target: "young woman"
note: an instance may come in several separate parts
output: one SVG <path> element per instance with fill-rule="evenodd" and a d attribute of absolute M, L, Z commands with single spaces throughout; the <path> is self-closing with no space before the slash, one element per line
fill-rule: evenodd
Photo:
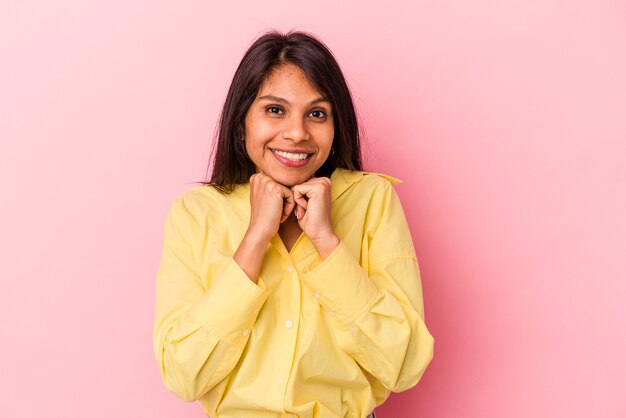
<path fill-rule="evenodd" d="M 409 389 L 417 383 L 432 358 L 434 340 L 425 326 L 419 269 L 406 219 L 393 185 L 399 181 L 391 177 L 362 171 L 357 120 L 350 93 L 338 64 L 324 44 L 310 34 L 268 32 L 256 40 L 247 51 L 234 75 L 221 116 L 210 182 L 190 189 L 173 201 L 165 224 L 162 258 L 157 278 L 154 349 L 166 388 L 186 401 L 199 400 L 208 416 L 216 418 L 266 417 L 353 418 L 374 417 L 373 409 L 384 402 L 391 393 Z"/>

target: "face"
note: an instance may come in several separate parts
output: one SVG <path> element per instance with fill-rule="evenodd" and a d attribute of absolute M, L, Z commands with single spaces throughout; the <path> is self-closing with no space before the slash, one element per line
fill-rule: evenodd
<path fill-rule="evenodd" d="M 268 175 L 281 184 L 288 186 L 300 184 L 309 180 L 329 156 L 334 138 L 334 127 L 331 103 L 311 86 L 302 70 L 293 64 L 283 64 L 273 69 L 263 82 L 255 99 L 248 111 L 245 120 L 245 142 L 247 153 L 256 166 L 257 171 Z"/>

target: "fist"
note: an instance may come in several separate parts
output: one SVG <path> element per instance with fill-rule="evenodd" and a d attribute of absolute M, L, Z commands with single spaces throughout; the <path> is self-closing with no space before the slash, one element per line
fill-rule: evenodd
<path fill-rule="evenodd" d="M 281 223 L 289 217 L 295 206 L 293 192 L 289 188 L 278 183 L 264 173 L 255 173 L 250 178 L 250 199 L 251 211 L 250 222 L 247 231 L 264 240 L 268 241 L 277 233 Z"/>
<path fill-rule="evenodd" d="M 326 239 L 334 235 L 331 219 L 331 182 L 329 178 L 325 177 L 313 177 L 304 183 L 297 185 L 291 187 L 295 204 L 295 212 L 299 225 L 307 236 L 314 242 Z"/>

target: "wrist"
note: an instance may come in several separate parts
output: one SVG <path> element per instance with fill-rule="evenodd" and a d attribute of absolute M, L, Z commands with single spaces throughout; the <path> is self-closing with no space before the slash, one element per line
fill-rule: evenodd
<path fill-rule="evenodd" d="M 263 246 L 263 247 L 267 245 L 272 238 L 266 234 L 254 230 L 248 229 L 244 235 L 242 242 L 244 242 L 248 245 L 257 246 Z"/>
<path fill-rule="evenodd" d="M 267 247 L 267 241 L 265 241 L 259 237 L 246 233 L 243 238 L 233 256 L 235 261 L 246 274 L 252 282 L 257 283 L 262 263 Z"/>
<path fill-rule="evenodd" d="M 310 240 L 311 241 L 321 257 L 324 259 L 333 252 L 335 248 L 339 245 L 340 239 L 335 233 L 331 231 L 331 233 L 323 235 Z"/>

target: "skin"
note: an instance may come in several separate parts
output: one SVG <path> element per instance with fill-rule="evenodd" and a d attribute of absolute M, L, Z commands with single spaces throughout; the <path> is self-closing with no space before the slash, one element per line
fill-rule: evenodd
<path fill-rule="evenodd" d="M 246 114 L 245 123 L 246 151 L 258 170 L 250 179 L 250 194 L 251 216 L 247 231 L 234 256 L 235 260 L 253 282 L 257 281 L 266 248 L 272 237 L 278 233 L 289 251 L 302 232 L 309 238 L 322 258 L 326 258 L 340 242 L 332 227 L 330 214 L 331 204 L 331 183 L 328 177 L 315 178 L 314 174 L 323 164 L 331 152 L 334 134 L 332 107 L 322 96 L 310 83 L 300 68 L 292 64 L 283 64 L 273 69 L 261 86 L 255 100 Z M 272 151 L 277 149 L 284 151 L 296 151 L 310 154 L 307 163 L 300 167 L 290 167 L 280 163 Z M 263 98 L 268 95 L 275 96 L 271 98 Z"/>

